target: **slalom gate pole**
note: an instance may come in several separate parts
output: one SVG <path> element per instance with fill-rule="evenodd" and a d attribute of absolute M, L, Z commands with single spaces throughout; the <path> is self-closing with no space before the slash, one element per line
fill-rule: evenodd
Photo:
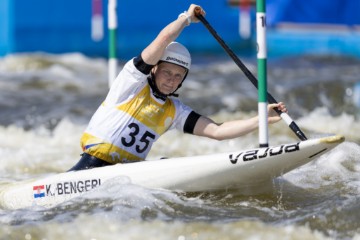
<path fill-rule="evenodd" d="M 243 1 L 239 1 L 239 34 L 242 39 L 249 39 L 251 36 L 251 25 L 250 6 L 250 0 L 241 0 Z"/>
<path fill-rule="evenodd" d="M 116 45 L 117 17 L 116 9 L 117 7 L 117 0 L 109 0 L 108 5 L 108 20 L 109 40 L 109 49 L 108 70 L 108 79 L 109 87 L 111 86 L 117 75 L 117 64 L 116 49 Z"/>
<path fill-rule="evenodd" d="M 92 40 L 97 42 L 102 40 L 104 35 L 103 17 L 102 0 L 92 0 L 92 8 L 91 27 L 91 34 Z"/>
<path fill-rule="evenodd" d="M 258 81 L 256 78 L 250 71 L 235 54 L 218 34 L 206 19 L 199 13 L 199 9 L 195 9 L 195 12 L 196 16 L 203 24 L 218 42 L 223 48 L 226 52 L 233 60 L 236 65 L 242 70 L 245 75 L 252 83 L 257 89 L 258 87 Z M 301 141 L 307 140 L 307 137 L 305 135 L 292 118 L 285 112 L 283 112 L 276 108 L 273 109 L 277 112 L 277 113 L 283 120 L 288 126 L 296 135 Z M 267 92 L 267 99 L 269 103 L 278 103 L 275 99 L 271 94 Z"/>
<path fill-rule="evenodd" d="M 256 0 L 256 21 L 257 43 L 258 50 L 257 54 L 258 76 L 258 105 L 259 127 L 259 147 L 268 147 L 268 127 L 267 94 L 267 59 L 266 36 L 266 9 L 265 0 Z"/>

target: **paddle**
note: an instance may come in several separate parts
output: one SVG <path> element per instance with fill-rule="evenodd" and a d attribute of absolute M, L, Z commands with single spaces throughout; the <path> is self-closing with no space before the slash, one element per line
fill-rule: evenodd
<path fill-rule="evenodd" d="M 256 88 L 258 88 L 258 81 L 256 78 L 235 54 L 227 45 L 223 40 L 217 33 L 201 13 L 201 9 L 197 6 L 195 9 L 195 14 L 196 16 L 204 25 L 214 37 L 224 49 L 227 53 L 234 61 Z M 281 111 L 277 108 L 274 108 L 274 109 L 288 125 L 291 130 L 295 133 L 300 140 L 307 140 L 307 138 L 297 125 L 288 114 Z M 267 98 L 270 103 L 278 103 L 270 93 L 267 93 Z"/>

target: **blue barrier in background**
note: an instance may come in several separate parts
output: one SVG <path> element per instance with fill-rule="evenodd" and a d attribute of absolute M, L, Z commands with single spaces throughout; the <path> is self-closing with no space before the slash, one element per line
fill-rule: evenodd
<path fill-rule="evenodd" d="M 40 51 L 52 53 L 79 52 L 92 56 L 108 56 L 108 42 L 107 29 L 105 29 L 105 38 L 97 43 L 91 39 L 91 0 L 63 0 L 59 1 L 49 0 L 0 0 L 0 55 L 17 52 L 27 52 Z M 137 54 L 152 41 L 164 26 L 177 18 L 180 13 L 188 9 L 189 5 L 188 1 L 170 1 L 156 0 L 150 1 L 142 0 L 132 1 L 118 0 L 117 12 L 118 16 L 118 29 L 117 34 L 118 56 L 124 58 Z M 208 13 L 208 18 L 230 44 L 238 49 L 249 48 L 249 41 L 245 42 L 241 40 L 238 31 L 238 8 L 229 6 L 225 1 L 213 1 L 199 0 L 199 4 L 204 3 Z M 203 26 L 199 23 L 185 29 L 179 40 L 193 51 L 221 51 L 220 47 Z M 104 27 L 107 28 L 107 1 L 103 0 L 104 18 Z"/>
<path fill-rule="evenodd" d="M 0 0 L 0 56 L 21 52 L 33 52 L 38 51 L 52 53 L 80 52 L 90 56 L 108 57 L 107 17 L 107 0 L 103 0 L 105 37 L 100 41 L 92 41 L 91 36 L 91 17 L 92 11 L 91 0 Z M 276 56 L 300 54 L 343 54 L 360 57 L 360 18 L 357 13 L 360 0 L 332 0 L 330 5 L 329 1 L 317 0 L 308 1 L 298 0 L 268 0 L 268 45 L 269 57 Z M 161 29 L 189 7 L 190 2 L 186 1 L 142 0 L 118 0 L 117 12 L 118 16 L 117 47 L 117 56 L 122 59 L 126 59 L 137 54 L 153 40 Z M 253 21 L 251 38 L 246 40 L 239 37 L 239 5 L 232 6 L 228 3 L 235 0 L 197 0 L 196 3 L 203 6 L 207 13 L 207 19 L 232 49 L 239 54 L 256 54 L 255 26 Z M 205 27 L 200 23 L 186 28 L 178 40 L 188 47 L 192 53 L 224 52 L 220 46 L 207 31 Z M 302 23 L 345 24 L 345 31 L 339 31 L 335 28 L 322 31 L 322 26 L 318 26 L 321 31 L 304 28 L 299 30 L 292 26 L 286 29 L 277 27 L 283 22 L 290 22 L 295 24 Z M 330 15 L 334 10 L 323 9 L 324 4 L 328 7 L 336 8 L 338 15 Z M 254 9 L 251 9 L 251 16 L 254 22 Z"/>

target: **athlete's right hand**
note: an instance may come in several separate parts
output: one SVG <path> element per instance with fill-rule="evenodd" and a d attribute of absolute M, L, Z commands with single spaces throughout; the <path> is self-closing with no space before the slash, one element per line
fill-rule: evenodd
<path fill-rule="evenodd" d="M 204 10 L 203 10 L 201 6 L 195 4 L 191 4 L 187 12 L 190 17 L 191 15 L 191 22 L 194 23 L 198 23 L 200 20 L 196 17 L 195 10 L 196 8 L 201 10 L 196 10 L 199 11 L 202 16 L 205 16 L 206 14 Z"/>

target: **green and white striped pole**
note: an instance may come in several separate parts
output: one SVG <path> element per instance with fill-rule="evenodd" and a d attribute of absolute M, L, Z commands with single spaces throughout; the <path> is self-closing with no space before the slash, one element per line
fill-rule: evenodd
<path fill-rule="evenodd" d="M 268 126 L 267 97 L 267 59 L 266 36 L 266 5 L 265 0 L 256 0 L 256 21 L 257 41 L 258 53 L 257 51 L 258 73 L 258 104 L 259 126 L 259 147 L 268 147 Z"/>
<path fill-rule="evenodd" d="M 200 13 L 200 8 L 196 9 L 195 8 L 195 12 L 196 16 L 204 25 L 224 49 L 229 56 L 233 59 L 236 64 L 243 72 L 246 76 L 257 89 L 258 87 L 258 80 L 242 62 L 223 40 L 218 34 L 215 30 L 205 18 Z M 274 109 L 288 125 L 291 130 L 296 134 L 299 139 L 303 141 L 307 139 L 305 135 L 297 125 L 292 119 L 286 112 L 283 112 L 276 108 Z M 273 96 L 269 93 L 267 93 L 267 100 L 271 103 L 277 103 L 277 102 Z M 265 25 L 265 18 L 263 18 L 264 22 L 263 22 Z M 265 52 L 265 57 L 266 55 L 266 50 Z M 265 99 L 264 102 L 266 102 Z"/>
<path fill-rule="evenodd" d="M 109 87 L 111 87 L 112 83 L 115 79 L 117 75 L 117 68 L 116 47 L 116 40 L 117 20 L 117 15 L 116 11 L 117 5 L 117 0 L 109 0 L 108 5 L 108 20 L 109 40 L 109 49 L 108 70 L 108 79 Z"/>

